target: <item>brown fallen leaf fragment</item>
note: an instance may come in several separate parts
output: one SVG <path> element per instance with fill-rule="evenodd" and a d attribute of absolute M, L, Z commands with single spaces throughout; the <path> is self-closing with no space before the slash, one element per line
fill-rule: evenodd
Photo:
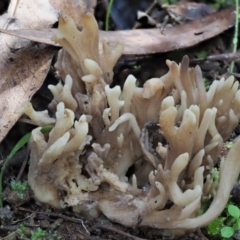
<path fill-rule="evenodd" d="M 31 99 L 32 95 L 40 88 L 48 72 L 53 54 L 57 51 L 57 48 L 50 46 L 35 44 L 29 41 L 6 35 L 7 34 L 0 34 L 0 47 L 1 51 L 0 60 L 0 137 L 0 143 L 20 116 L 19 114 L 14 114 L 15 110 Z M 36 0 L 32 1 L 26 0 L 12 0 L 9 6 L 7 14 L 0 16 L 0 28 L 4 30 L 9 31 L 26 28 L 29 29 L 43 29 L 50 28 L 57 20 L 59 12 L 64 11 L 73 16 L 75 21 L 79 23 L 81 19 L 80 17 L 82 12 L 89 11 L 93 11 L 93 9 L 96 4 L 96 0 Z"/>
<path fill-rule="evenodd" d="M 19 51 L 19 57 L 11 57 L 11 56 L 6 59 L 6 64 L 1 64 L 0 69 L 1 74 L 0 79 L 5 80 L 1 86 L 0 93 L 0 109 L 1 113 L 0 118 L 0 140 L 1 142 L 8 132 L 18 119 L 20 115 L 14 113 L 16 109 L 22 106 L 25 102 L 30 101 L 35 92 L 40 88 L 49 70 L 53 54 L 56 52 L 56 49 L 51 46 L 47 47 L 43 45 L 35 45 L 24 49 Z M 6 78 L 4 78 L 4 72 L 6 73 Z M 4 69 L 4 65 L 7 67 Z"/>
<path fill-rule="evenodd" d="M 216 12 L 217 11 L 204 3 L 186 2 L 179 2 L 175 4 L 165 5 L 161 6 L 163 7 L 167 10 L 170 16 L 177 21 L 183 21 L 192 19 L 199 19 L 214 12 Z"/>
<path fill-rule="evenodd" d="M 64 12 L 63 13 L 72 17 L 77 25 L 81 24 L 81 16 L 83 12 L 89 12 L 93 13 L 94 12 L 94 8 L 96 5 L 96 0 L 60 0 L 62 1 L 56 0 L 50 0 L 51 5 L 60 12 Z"/>
<path fill-rule="evenodd" d="M 162 34 L 161 29 L 140 29 L 125 31 L 116 31 L 112 32 L 100 31 L 100 39 L 107 38 L 110 42 L 114 42 L 120 39 L 124 41 L 125 46 L 124 51 L 124 55 L 140 55 L 158 53 L 181 49 L 193 46 L 203 41 L 213 37 L 232 27 L 234 23 L 235 16 L 233 8 L 229 8 L 222 11 L 211 14 L 198 20 L 194 20 L 189 23 L 166 29 Z M 52 45 L 55 46 L 59 46 L 52 41 L 51 38 L 57 30 L 53 29 L 35 30 L 23 29 L 14 31 L 6 30 L 0 30 L 2 32 L 34 41 Z"/>
<path fill-rule="evenodd" d="M 0 58 L 0 137 L 0 143 L 18 119 L 19 115 L 14 113 L 15 110 L 31 99 L 32 95 L 40 88 L 48 72 L 53 54 L 57 50 L 54 47 L 41 44 L 36 44 L 29 41 L 4 34 L 0 34 L 0 47 L 1 51 Z M 0 17 L 0 28 L 7 30 L 10 30 L 22 28 L 49 28 L 53 23 L 57 21 L 57 12 L 50 4 L 48 0 L 43 1 L 39 0 L 30 1 L 26 0 L 12 0 L 8 8 L 8 12 Z"/>
<path fill-rule="evenodd" d="M 136 55 L 149 54 L 164 52 L 190 47 L 198 44 L 203 41 L 213 37 L 219 34 L 233 26 L 235 19 L 234 8 L 229 8 L 220 12 L 214 13 L 200 19 L 191 21 L 191 22 L 166 29 L 162 34 L 160 29 L 147 29 L 126 31 L 106 32 L 101 32 L 100 34 L 101 38 L 106 38 L 110 41 L 115 41 L 118 39 L 123 39 L 125 44 L 124 54 Z"/>

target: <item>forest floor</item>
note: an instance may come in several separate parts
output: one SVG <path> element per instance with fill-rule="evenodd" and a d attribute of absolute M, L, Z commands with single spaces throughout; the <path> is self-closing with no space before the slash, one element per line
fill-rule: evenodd
<path fill-rule="evenodd" d="M 10 240 L 15 239 L 25 239 L 39 240 L 43 239 L 100 240 L 126 240 L 131 239 L 138 240 L 142 239 L 187 240 L 199 240 L 214 239 L 208 235 L 206 229 L 198 229 L 179 237 L 177 231 L 170 234 L 163 234 L 165 230 L 143 227 L 134 229 L 125 227 L 110 221 L 102 215 L 98 219 L 91 220 L 72 212 L 70 208 L 59 211 L 33 201 L 31 190 L 26 185 L 21 191 L 14 189 L 13 180 L 20 180 L 23 184 L 27 179 L 29 150 L 26 145 L 10 160 L 4 173 L 3 184 L 3 194 L 4 206 L 0 210 L 0 239 Z M 143 85 L 145 81 L 153 77 L 164 75 L 168 71 L 165 61 L 169 59 L 179 63 L 184 55 L 188 55 L 190 59 L 190 65 L 195 67 L 198 63 L 202 70 L 206 89 L 214 79 L 219 79 L 230 75 L 229 71 L 231 60 L 236 59 L 236 55 L 232 56 L 232 41 L 234 34 L 234 26 L 220 30 L 207 39 L 196 44 L 189 38 L 185 46 L 180 49 L 178 47 L 166 49 L 166 46 L 154 48 L 155 55 L 151 53 L 143 55 L 132 54 L 121 57 L 114 69 L 114 79 L 113 84 L 122 86 L 127 76 L 132 73 L 137 79 L 139 87 Z M 188 24 L 185 29 L 187 33 L 195 30 L 195 24 L 190 22 L 199 20 L 218 11 L 235 5 L 230 0 L 228 6 L 219 4 L 215 1 L 204 3 L 199 5 L 181 4 L 175 4 L 164 7 L 154 4 L 152 0 L 132 1 L 114 1 L 109 24 L 109 30 L 127 30 L 135 28 L 144 29 L 156 28 L 164 34 L 165 28 L 169 27 L 176 28 L 180 25 Z M 31 131 L 33 127 L 19 120 L 9 132 L 0 145 L 0 168 L 4 161 L 19 139 L 25 134 Z M 58 84 L 53 64 L 43 85 L 31 100 L 35 108 L 40 110 L 46 109 L 52 97 L 47 87 L 50 84 Z M 100 0 L 94 12 L 100 28 L 104 30 L 106 21 L 107 1 Z M 232 73 L 238 82 L 240 78 L 240 62 L 236 62 Z M 228 142 L 234 141 L 240 134 L 238 128 L 232 134 Z M 136 14 L 137 10 L 147 13 L 136 22 Z M 221 157 L 225 157 L 229 149 L 225 142 Z M 0 13 L 4 13 L 8 0 L 5 5 L 0 5 Z M 231 194 L 238 199 L 238 191 Z M 116 9 L 126 9 L 119 14 Z M 195 5 L 194 12 L 188 10 Z M 240 206 L 236 199 L 236 205 Z M 212 17 L 217 21 L 219 19 Z"/>

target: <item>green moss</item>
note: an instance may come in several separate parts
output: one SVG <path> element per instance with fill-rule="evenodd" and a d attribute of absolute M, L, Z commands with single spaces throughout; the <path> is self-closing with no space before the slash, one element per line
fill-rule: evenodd
<path fill-rule="evenodd" d="M 208 53 L 207 51 L 203 51 L 199 52 L 196 54 L 198 58 L 203 58 L 207 57 Z"/>
<path fill-rule="evenodd" d="M 39 227 L 35 230 L 32 230 L 31 233 L 31 240 L 43 240 L 47 238 L 45 238 L 46 236 L 46 231 L 42 229 Z"/>
<path fill-rule="evenodd" d="M 25 180 L 24 182 L 12 180 L 10 184 L 12 190 L 17 191 L 23 192 L 23 191 L 27 190 L 28 186 L 27 180 L 26 182 Z"/>

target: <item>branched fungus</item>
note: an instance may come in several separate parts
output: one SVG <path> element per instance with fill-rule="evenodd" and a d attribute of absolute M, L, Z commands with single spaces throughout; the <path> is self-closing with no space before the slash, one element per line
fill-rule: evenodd
<path fill-rule="evenodd" d="M 71 205 L 74 210 L 90 217 L 97 217 L 100 212 L 110 219 L 126 226 L 146 226 L 169 229 L 192 229 L 206 225 L 219 215 L 226 205 L 231 190 L 240 172 L 240 139 L 236 142 L 226 158 L 221 160 L 219 186 L 213 185 L 211 171 L 217 161 L 223 144 L 237 125 L 240 118 L 240 93 L 237 82 L 231 77 L 214 82 L 206 93 L 203 83 L 200 67 L 190 68 L 188 57 L 184 57 L 180 65 L 167 60 L 169 72 L 161 77 L 148 80 L 142 88 L 136 87 L 136 80 L 133 75 L 128 76 L 122 90 L 117 86 L 109 88 L 113 74 L 113 67 L 123 51 L 123 43 L 119 41 L 114 46 L 106 40 L 99 46 L 99 40 L 97 24 L 92 14 L 88 13 L 82 16 L 83 30 L 79 31 L 70 17 L 60 15 L 58 31 L 53 40 L 61 44 L 63 48 L 59 54 L 56 66 L 65 83 L 49 87 L 55 97 L 49 107 L 55 112 L 56 119 L 49 118 L 46 112 L 39 114 L 29 114 L 29 104 L 22 110 L 40 126 L 50 123 L 54 125 L 49 135 L 42 135 L 40 127 L 34 130 L 29 144 L 31 151 L 28 179 L 36 200 L 58 208 Z M 211 194 L 213 202 L 207 211 L 201 216 L 197 215 L 203 200 Z"/>

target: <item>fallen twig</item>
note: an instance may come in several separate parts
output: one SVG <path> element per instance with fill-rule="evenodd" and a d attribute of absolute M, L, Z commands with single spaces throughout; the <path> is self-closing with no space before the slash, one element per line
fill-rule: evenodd
<path fill-rule="evenodd" d="M 238 59 L 240 59 L 240 51 L 239 51 L 235 53 L 231 53 L 217 54 L 212 55 L 202 58 L 195 58 L 190 60 L 191 63 L 197 63 L 207 61 L 221 61 L 228 60 L 232 61 Z"/>
<path fill-rule="evenodd" d="M 239 1 L 237 0 L 235 0 L 235 25 L 234 32 L 233 43 L 232 41 L 233 45 L 233 51 L 231 52 L 236 53 L 238 44 L 238 27 L 239 13 L 238 15 L 239 7 Z M 232 73 L 234 69 L 234 65 L 235 65 L 234 61 L 232 61 L 229 69 L 229 72 Z"/>
<path fill-rule="evenodd" d="M 23 162 L 22 161 L 22 165 L 17 176 L 16 181 L 19 181 L 25 168 L 27 164 L 30 151 L 29 147 L 27 147 L 27 153 Z"/>
<path fill-rule="evenodd" d="M 36 212 L 32 210 L 21 207 L 19 207 L 18 210 L 26 212 L 30 212 L 31 213 L 35 212 L 36 214 L 40 214 L 54 217 L 58 217 L 64 219 L 64 220 L 79 224 L 80 223 L 88 234 L 90 235 L 90 232 L 89 232 L 84 224 L 82 219 L 72 218 L 74 217 L 69 217 L 60 213 L 61 214 L 56 213 L 52 213 L 40 212 Z"/>
<path fill-rule="evenodd" d="M 197 234 L 200 239 L 201 240 L 209 240 L 207 239 L 209 238 L 205 237 L 200 228 L 197 228 L 196 234 L 197 232 Z"/>
<path fill-rule="evenodd" d="M 101 230 L 106 230 L 110 231 L 115 232 L 121 235 L 132 238 L 134 240 L 148 240 L 146 239 L 140 238 L 132 235 L 121 230 L 114 227 L 102 225 L 96 225 L 95 227 L 91 229 L 90 230 L 91 233 L 91 230 L 94 230 L 94 228 L 103 229 Z"/>

